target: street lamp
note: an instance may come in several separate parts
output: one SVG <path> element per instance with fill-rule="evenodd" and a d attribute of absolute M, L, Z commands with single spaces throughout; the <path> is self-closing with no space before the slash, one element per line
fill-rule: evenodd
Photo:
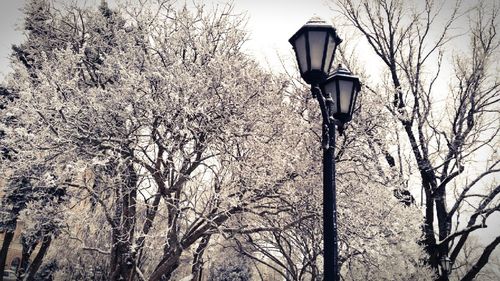
<path fill-rule="evenodd" d="M 339 131 L 343 130 L 343 124 L 351 120 L 357 98 L 357 95 L 360 90 L 361 85 L 358 77 L 354 75 L 346 69 L 339 65 L 337 69 L 329 76 L 327 80 L 320 83 L 320 88 L 328 103 L 330 99 L 333 106 L 329 107 L 330 118 L 333 118 L 339 121 Z"/>
<path fill-rule="evenodd" d="M 331 65 L 333 61 L 336 48 L 342 41 L 338 36 L 335 29 L 324 21 L 318 18 L 312 18 L 293 35 L 289 41 L 295 52 L 301 76 L 306 83 L 310 84 L 313 97 L 317 99 L 320 106 L 323 124 L 322 128 L 323 160 L 323 216 L 324 248 L 324 281 L 340 281 L 340 274 L 338 264 L 338 237 L 337 232 L 334 152 L 335 144 L 335 125 L 338 125 L 339 131 L 342 132 L 344 124 L 350 121 L 360 87 L 359 79 L 341 66 L 329 76 Z"/>

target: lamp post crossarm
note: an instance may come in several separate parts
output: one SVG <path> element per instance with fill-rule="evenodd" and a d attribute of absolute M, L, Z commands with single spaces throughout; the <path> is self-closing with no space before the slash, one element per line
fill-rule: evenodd
<path fill-rule="evenodd" d="M 317 99 L 320 106 L 323 121 L 326 125 L 330 123 L 330 113 L 328 101 L 325 98 L 320 89 L 318 85 L 312 85 L 311 88 L 312 95 Z"/>
<path fill-rule="evenodd" d="M 339 131 L 339 135 L 343 135 L 344 128 L 344 124 L 338 120 L 334 118 L 331 114 L 334 103 L 330 93 L 322 93 L 321 89 L 316 85 L 312 85 L 311 90 L 312 96 L 316 98 L 318 101 L 320 108 L 323 121 L 323 132 L 324 136 L 322 145 L 326 150 L 334 143 L 329 136 L 334 135 L 328 132 L 331 130 L 334 130 L 336 125 Z"/>

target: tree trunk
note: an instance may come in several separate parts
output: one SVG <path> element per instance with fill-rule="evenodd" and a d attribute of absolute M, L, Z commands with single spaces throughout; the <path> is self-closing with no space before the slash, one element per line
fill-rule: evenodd
<path fill-rule="evenodd" d="M 119 222 L 118 226 L 113 228 L 112 233 L 112 245 L 110 265 L 110 281 L 126 280 L 130 280 L 134 271 L 133 262 L 131 259 L 130 250 L 130 246 L 128 240 L 127 234 L 123 234 L 124 230 Z"/>
<path fill-rule="evenodd" d="M 201 240 L 195 252 L 193 257 L 192 270 L 192 281 L 201 281 L 202 279 L 203 263 L 204 265 L 203 256 L 204 252 L 206 249 L 208 245 L 211 235 L 204 235 Z"/>
<path fill-rule="evenodd" d="M 138 237 L 136 244 L 136 251 L 137 253 L 136 264 L 139 268 L 142 266 L 143 260 L 143 251 L 147 234 L 148 234 L 152 226 L 157 213 L 159 204 L 161 199 L 161 194 L 157 193 L 154 198 L 153 204 L 152 205 L 146 212 L 146 219 L 142 228 L 142 233 L 140 237 Z"/>
<path fill-rule="evenodd" d="M 127 178 L 125 189 L 126 189 L 125 196 L 126 200 L 124 200 L 124 230 L 127 235 L 127 253 L 125 262 L 125 266 L 127 270 L 127 275 L 125 280 L 129 281 L 133 281 L 135 273 L 136 273 L 135 268 L 137 264 L 137 258 L 136 251 L 132 251 L 132 245 L 133 245 L 136 222 L 136 206 L 137 186 L 138 178 L 132 163 L 129 163 L 126 174 Z"/>
<path fill-rule="evenodd" d="M 38 243 L 39 242 L 36 242 L 30 245 L 28 244 L 23 240 L 22 245 L 22 253 L 21 260 L 19 268 L 17 272 L 17 280 L 20 281 L 22 280 L 22 276 L 27 270 L 29 265 L 29 261 L 32 254 Z"/>
<path fill-rule="evenodd" d="M 120 249 L 120 240 L 122 239 L 120 231 L 120 227 L 121 223 L 120 220 L 122 212 L 122 202 L 121 204 L 122 197 L 118 188 L 115 192 L 115 206 L 114 215 L 113 219 L 111 223 L 112 230 L 111 237 L 111 244 L 110 263 L 109 280 L 113 281 L 118 279 L 120 275 L 120 262 L 121 258 Z"/>
<path fill-rule="evenodd" d="M 47 251 L 50 246 L 52 239 L 50 235 L 46 236 L 45 236 L 40 248 L 31 265 L 29 266 L 28 271 L 24 280 L 27 281 L 32 281 L 34 278 L 36 273 L 40 267 Z"/>
<path fill-rule="evenodd" d="M 137 175 L 131 162 L 122 176 L 127 179 L 125 183 L 116 194 L 115 226 L 113 227 L 112 240 L 112 245 L 110 268 L 110 278 L 112 281 L 117 280 L 123 280 L 132 281 L 135 275 L 136 257 L 131 248 L 134 239 L 134 235 L 136 220 L 136 207 L 137 185 Z"/>
<path fill-rule="evenodd" d="M 114 259 L 114 263 L 111 268 L 111 272 L 112 272 L 110 280 L 114 281 L 121 280 L 131 280 L 133 271 L 134 270 L 133 263 L 131 259 L 129 250 L 128 243 L 122 240 L 122 237 L 114 240 L 115 241 L 114 252 L 113 250 L 114 256 L 111 258 Z"/>
<path fill-rule="evenodd" d="M 5 270 L 6 260 L 9 248 L 14 236 L 14 231 L 6 231 L 4 237 L 4 238 L 0 252 L 0 281 L 3 281 L 3 275 Z"/>
<path fill-rule="evenodd" d="M 180 264 L 180 257 L 182 253 L 182 249 L 177 246 L 173 246 L 169 251 L 165 253 L 161 261 L 155 270 L 150 277 L 149 281 L 153 281 L 170 280 L 171 275 Z"/>

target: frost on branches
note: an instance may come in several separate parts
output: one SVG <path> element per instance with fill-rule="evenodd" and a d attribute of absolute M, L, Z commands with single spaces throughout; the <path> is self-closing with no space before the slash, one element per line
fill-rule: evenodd
<path fill-rule="evenodd" d="M 381 115 L 391 116 L 393 125 L 385 135 L 393 137 L 392 148 L 386 150 L 386 164 L 398 171 L 395 176 L 405 180 L 404 186 L 408 195 L 421 193 L 424 223 L 422 229 L 422 243 L 427 254 L 426 262 L 437 275 L 435 280 L 445 281 L 449 280 L 498 279 L 500 274 L 487 274 L 490 260 L 494 260 L 500 241 L 500 236 L 492 230 L 493 238 L 479 245 L 473 241 L 490 224 L 499 223 L 494 219 L 500 209 L 498 177 L 500 161 L 498 156 L 499 138 L 499 80 L 498 63 L 500 43 L 498 33 L 500 7 L 491 1 L 422 1 L 418 3 L 401 0 L 341 0 L 331 2 L 340 15 L 345 18 L 372 51 L 370 63 L 379 62 L 382 75 L 366 80 L 365 89 L 371 94 L 386 101 Z M 451 274 L 442 268 L 441 262 L 447 258 L 451 263 Z M 475 244 L 478 254 L 471 256 L 467 248 Z"/>
<path fill-rule="evenodd" d="M 202 5 L 178 8 L 168 1 L 144 1 L 111 9 L 103 2 L 98 9 L 69 6 L 55 8 L 51 2 L 32 0 L 26 6 L 26 41 L 13 49 L 13 71 L 6 81 L 6 89 L 17 95 L 1 111 L 1 146 L 15 151 L 10 161 L 1 161 L 2 168 L 9 172 L 9 188 L 15 188 L 14 181 L 25 174 L 30 192 L 41 195 L 54 190 L 61 193 L 51 196 L 26 196 L 21 207 L 17 209 L 5 203 L 7 220 L 16 217 L 27 223 L 23 232 L 27 247 L 37 243 L 41 245 L 29 274 L 30 279 L 43 264 L 57 267 L 53 277 L 63 280 L 100 278 L 104 280 L 176 280 L 186 275 L 197 281 L 208 271 L 207 257 L 224 259 L 224 255 L 213 250 L 223 242 L 238 248 L 241 254 L 256 255 L 261 238 L 269 247 L 286 238 L 290 249 L 266 257 L 278 264 L 264 264 L 290 280 L 321 279 L 321 229 L 319 225 L 319 141 L 314 133 L 318 129 L 316 117 L 298 113 L 315 111 L 289 97 L 290 87 L 282 77 L 262 70 L 253 59 L 240 50 L 247 36 L 243 29 L 244 18 L 233 13 L 228 5 L 209 11 Z M 380 149 L 371 149 L 374 131 L 354 124 L 358 140 L 339 136 L 339 197 L 342 273 L 348 280 L 378 279 L 405 280 L 429 274 L 421 264 L 422 252 L 416 243 L 420 224 L 413 207 L 406 207 L 391 197 L 396 180 L 378 168 Z M 298 234 L 307 245 L 293 244 Z M 363 120 L 373 120 L 367 115 L 358 117 Z"/>
<path fill-rule="evenodd" d="M 193 11 L 173 8 L 169 2 L 161 5 L 129 6 L 112 11 L 104 4 L 97 10 L 72 7 L 63 13 L 58 13 L 49 6 L 42 7 L 48 19 L 31 19 L 35 23 L 25 27 L 30 31 L 27 43 L 18 48 L 8 86 L 20 97 L 1 114 L 5 122 L 11 115 L 16 120 L 5 128 L 8 137 L 3 141 L 17 150 L 16 160 L 7 164 L 14 174 L 26 163 L 48 163 L 60 168 L 54 170 L 58 185 L 64 186 L 70 197 L 66 205 L 69 224 L 64 239 L 79 244 L 80 254 L 105 255 L 110 280 L 144 278 L 154 281 L 169 277 L 179 265 L 181 255 L 205 236 L 215 233 L 235 215 L 252 210 L 267 209 L 262 200 L 271 200 L 277 191 L 274 182 L 289 179 L 291 167 L 287 165 L 279 136 L 285 133 L 279 125 L 281 97 L 279 80 L 261 70 L 254 61 L 239 50 L 246 36 L 241 27 L 242 18 L 231 14 L 229 6 L 209 13 L 200 5 Z M 93 223 L 100 223 L 111 232 L 105 235 L 93 227 L 84 230 L 75 217 L 87 218 L 80 211 L 95 211 Z M 43 35 L 56 34 L 57 45 Z M 107 238 L 107 243 L 92 243 L 96 239 Z M 32 0 L 27 8 L 41 8 Z M 45 40 L 53 44 L 44 50 Z M 103 234 L 99 238 L 82 234 Z"/>
<path fill-rule="evenodd" d="M 385 164 L 385 145 L 388 140 L 385 134 L 390 121 L 379 113 L 384 104 L 375 96 L 361 93 L 360 97 L 362 106 L 356 109 L 353 121 L 347 125 L 345 135 L 337 136 L 336 144 L 337 182 L 337 203 L 341 277 L 346 280 L 430 280 L 433 274 L 424 263 L 426 257 L 419 243 L 422 220 L 419 215 L 421 211 L 413 203 L 397 199 L 394 195 L 394 190 L 398 191 L 402 183 L 393 169 Z M 252 224 L 260 232 L 234 231 L 233 247 L 258 263 L 263 272 L 264 279 L 277 275 L 286 280 L 322 280 L 323 261 L 322 228 L 322 183 L 320 122 L 319 109 L 307 88 L 288 88 L 292 113 L 288 114 L 296 126 L 288 130 L 290 146 L 294 148 L 294 157 L 301 159 L 294 163 L 296 175 L 292 181 L 286 183 L 285 194 L 280 198 L 281 202 L 272 212 L 260 213 L 256 216 L 248 215 L 239 223 L 246 225 Z"/>

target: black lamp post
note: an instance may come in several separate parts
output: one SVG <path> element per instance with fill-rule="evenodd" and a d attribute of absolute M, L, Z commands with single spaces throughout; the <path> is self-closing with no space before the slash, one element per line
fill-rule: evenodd
<path fill-rule="evenodd" d="M 350 121 L 360 87 L 359 79 L 341 66 L 329 76 L 331 66 L 337 45 L 341 43 L 335 29 L 319 18 L 312 18 L 291 37 L 289 41 L 293 46 L 297 59 L 301 75 L 305 82 L 311 85 L 311 91 L 313 95 L 319 102 L 323 124 L 322 136 L 323 152 L 323 214 L 324 248 L 324 281 L 340 281 L 340 275 L 338 263 L 338 242 L 336 212 L 335 171 L 334 151 L 335 145 L 335 124 L 341 133 L 345 122 Z"/>

